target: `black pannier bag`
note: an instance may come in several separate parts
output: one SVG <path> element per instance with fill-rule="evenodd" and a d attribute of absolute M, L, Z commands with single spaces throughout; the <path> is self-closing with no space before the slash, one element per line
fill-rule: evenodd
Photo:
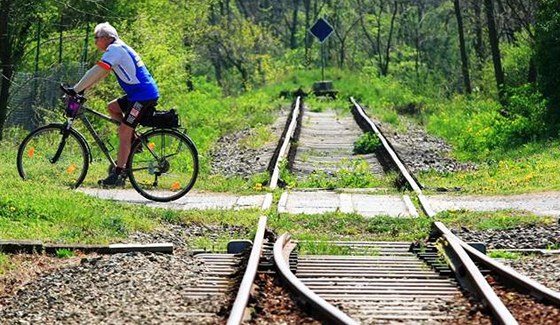
<path fill-rule="evenodd" d="M 152 127 L 169 128 L 175 128 L 180 126 L 179 117 L 174 108 L 168 111 L 158 111 L 154 109 L 153 110 L 146 112 L 142 117 L 140 124 L 144 126 Z"/>

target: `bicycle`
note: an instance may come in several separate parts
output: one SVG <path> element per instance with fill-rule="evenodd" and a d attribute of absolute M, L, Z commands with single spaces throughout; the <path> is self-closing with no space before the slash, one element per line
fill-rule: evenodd
<path fill-rule="evenodd" d="M 72 126 L 77 120 L 82 122 L 110 164 L 110 168 L 116 168 L 116 162 L 111 156 L 110 151 L 95 129 L 86 114 L 118 125 L 121 123 L 84 105 L 86 98 L 81 95 L 74 96 L 61 85 L 64 94 L 66 119 L 65 123 L 52 123 L 35 129 L 20 144 L 17 155 L 17 167 L 21 178 L 42 181 L 48 180 L 73 189 L 78 188 L 84 180 L 93 159 L 90 146 L 83 135 Z M 193 187 L 199 172 L 198 152 L 193 142 L 186 134 L 186 130 L 181 131 L 178 124 L 167 126 L 156 126 L 141 122 L 141 125 L 152 128 L 142 133 L 134 131 L 135 136 L 127 162 L 125 172 L 133 188 L 144 197 L 153 201 L 166 202 L 176 200 L 185 195 Z"/>

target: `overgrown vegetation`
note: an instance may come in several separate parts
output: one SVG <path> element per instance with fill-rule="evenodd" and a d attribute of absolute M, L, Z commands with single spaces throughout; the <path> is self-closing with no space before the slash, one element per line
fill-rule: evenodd
<path fill-rule="evenodd" d="M 405 119 L 415 122 L 454 145 L 454 158 L 476 162 L 478 170 L 455 173 L 428 172 L 417 176 L 429 187 L 459 188 L 470 193 L 513 193 L 560 189 L 556 172 L 560 167 L 557 116 L 559 100 L 558 0 L 507 1 L 501 10 L 499 44 L 504 82 L 498 90 L 496 71 L 485 35 L 487 27 L 480 1 L 463 1 L 472 91 L 468 91 L 463 83 L 457 30 L 450 1 L 330 1 L 271 1 L 263 11 L 264 2 L 246 1 L 193 0 L 187 3 L 156 0 L 97 2 L 3 0 L 2 5 L 12 6 L 0 13 L 0 46 L 3 77 L 0 103 L 0 183 L 0 238 L 35 239 L 57 242 L 101 243 L 121 239 L 135 231 L 152 231 L 160 221 L 231 225 L 253 227 L 261 211 L 204 211 L 185 212 L 156 210 L 100 200 L 46 183 L 21 182 L 14 166 L 15 149 L 28 130 L 2 126 L 8 113 L 32 105 L 42 114 L 53 109 L 35 98 L 26 105 L 8 107 L 8 97 L 47 79 L 46 84 L 74 83 L 79 75 L 52 76 L 49 72 L 66 67 L 95 64 L 100 55 L 92 45 L 92 25 L 107 20 L 116 26 L 122 38 L 139 52 L 160 86 L 162 108 L 176 107 L 188 132 L 199 148 L 202 169 L 196 189 L 248 193 L 262 190 L 268 175 L 256 175 L 249 180 L 210 174 L 209 151 L 220 136 L 245 128 L 255 129 L 255 136 L 242 145 L 253 149 L 271 140 L 265 132 L 280 107 L 289 104 L 289 98 L 279 98 L 280 93 L 290 93 L 299 88 L 308 93 L 314 81 L 322 80 L 320 47 L 307 32 L 315 17 L 326 17 L 338 30 L 325 44 L 325 79 L 332 80 L 338 93 L 337 100 L 323 100 L 310 95 L 307 100 L 320 110 L 326 107 L 348 108 L 347 96 L 354 96 L 376 119 L 400 131 L 406 131 Z M 271 226 L 278 231 L 291 230 L 299 240 L 346 239 L 412 240 L 425 238 L 431 219 L 398 219 L 379 217 L 370 219 L 338 213 L 315 216 L 281 216 L 271 213 Z M 359 162 L 335 175 L 317 174 L 301 184 L 283 168 L 281 178 L 288 186 L 339 187 L 375 187 L 392 181 L 374 179 Z M 442 214 L 436 218 L 453 225 L 489 229 L 550 220 L 507 212 L 488 214 L 456 212 Z M 88 92 L 90 106 L 104 112 L 106 102 L 120 94 L 116 81 L 111 77 Z M 194 246 L 223 250 L 230 234 L 218 237 L 202 236 L 190 239 Z M 93 185 L 106 174 L 107 167 L 94 150 L 95 160 L 84 185 Z M 32 76 L 37 72 L 49 76 L 18 82 L 10 77 L 19 72 Z M 116 139 L 112 126 L 96 125 L 111 142 Z M 54 116 L 35 117 L 45 122 L 53 121 Z M 0 266 L 9 262 L 0 253 Z M 242 230 L 238 230 L 239 237 L 251 237 Z"/>
<path fill-rule="evenodd" d="M 433 219 L 422 216 L 418 218 L 397 218 L 386 216 L 377 216 L 373 218 L 367 218 L 354 214 L 347 214 L 336 212 L 317 215 L 273 215 L 269 217 L 269 225 L 280 234 L 287 231 L 297 240 L 316 241 L 338 240 L 405 241 L 422 240 L 426 239 L 433 221 L 440 221 L 450 228 L 460 229 L 464 227 L 472 230 L 509 229 L 524 225 L 532 225 L 536 224 L 551 225 L 555 222 L 554 218 L 537 216 L 511 211 L 483 212 L 452 211 L 439 214 Z M 309 245 L 306 249 L 310 251 L 317 250 L 317 251 L 333 249 L 330 245 L 322 244 Z"/>
<path fill-rule="evenodd" d="M 354 143 L 354 147 L 353 152 L 356 154 L 366 154 L 373 153 L 380 147 L 381 143 L 380 139 L 372 132 L 366 132 Z"/>

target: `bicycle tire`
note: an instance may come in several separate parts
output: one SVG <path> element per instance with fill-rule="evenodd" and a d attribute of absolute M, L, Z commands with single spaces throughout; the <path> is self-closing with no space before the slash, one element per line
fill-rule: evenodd
<path fill-rule="evenodd" d="M 192 189 L 198 176 L 199 168 L 198 153 L 196 147 L 190 138 L 183 133 L 173 129 L 157 128 L 143 134 L 133 143 L 128 161 L 128 174 L 130 182 L 134 189 L 145 198 L 160 202 L 167 202 L 179 199 Z"/>
<path fill-rule="evenodd" d="M 82 135 L 73 129 L 67 130 L 64 124 L 51 124 L 35 129 L 23 140 L 18 149 L 17 158 L 17 167 L 19 175 L 25 180 L 32 180 L 66 186 L 74 189 L 80 186 L 87 174 L 90 160 L 90 153 L 89 148 Z"/>

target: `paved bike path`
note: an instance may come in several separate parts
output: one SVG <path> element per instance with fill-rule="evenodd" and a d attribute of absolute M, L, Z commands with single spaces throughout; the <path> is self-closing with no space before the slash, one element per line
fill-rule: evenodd
<path fill-rule="evenodd" d="M 175 201 L 169 202 L 154 202 L 143 197 L 132 189 L 110 189 L 88 188 L 80 188 L 79 191 L 99 198 L 145 205 L 151 207 L 185 210 L 192 210 L 197 209 L 201 210 L 210 209 L 230 209 L 235 210 L 253 208 L 262 208 L 267 202 L 267 194 L 249 195 L 244 196 L 224 193 L 215 193 L 192 191 L 183 197 Z"/>
<path fill-rule="evenodd" d="M 416 217 L 418 213 L 407 195 L 393 194 L 379 194 L 362 191 L 337 192 L 324 190 L 291 190 L 283 193 L 278 203 L 278 212 L 292 214 L 318 214 L 337 211 L 345 213 L 355 213 L 368 217 L 383 215 L 398 217 Z M 249 195 L 203 192 L 194 190 L 176 201 L 164 203 L 154 202 L 144 198 L 132 189 L 114 189 L 80 188 L 79 191 L 99 198 L 145 205 L 151 207 L 185 210 L 226 209 L 230 210 L 249 209 L 268 209 L 272 202 L 272 194 L 268 193 Z M 526 211 L 539 215 L 560 216 L 560 192 L 543 192 L 529 194 L 484 196 L 480 195 L 458 195 L 440 194 L 426 195 L 432 209 L 436 212 L 451 210 L 485 211 L 508 210 Z"/>

